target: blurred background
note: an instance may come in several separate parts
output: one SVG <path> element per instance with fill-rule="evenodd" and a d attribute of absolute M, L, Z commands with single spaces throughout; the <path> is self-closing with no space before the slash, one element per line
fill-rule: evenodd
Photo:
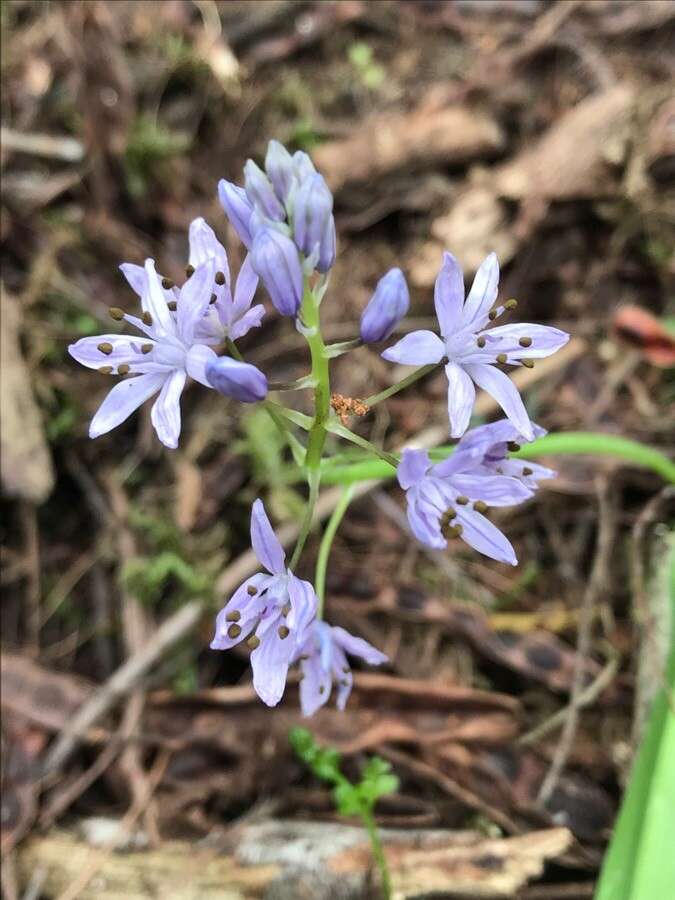
<path fill-rule="evenodd" d="M 116 266 L 154 256 L 162 273 L 182 281 L 190 219 L 203 214 L 229 249 L 235 272 L 243 253 L 215 197 L 218 178 L 239 181 L 246 158 L 262 160 L 269 138 L 309 152 L 334 192 L 339 254 L 322 312 L 328 340 L 348 340 L 380 275 L 400 265 L 411 284 L 412 309 L 404 328 L 434 327 L 432 291 L 443 248 L 451 249 L 471 276 L 486 253 L 496 249 L 503 268 L 501 296 L 520 300 L 514 318 L 558 325 L 574 335 L 566 350 L 517 378 L 532 417 L 551 431 L 590 430 L 626 436 L 672 451 L 675 347 L 672 330 L 675 261 L 675 4 L 658 0 L 575 2 L 512 0 L 290 2 L 286 0 L 2 3 L 2 433 L 3 849 L 3 889 L 12 897 L 367 897 L 369 878 L 363 853 L 341 858 L 340 890 L 324 870 L 345 837 L 327 791 L 292 757 L 286 734 L 298 721 L 296 679 L 275 711 L 262 707 L 250 688 L 247 654 L 209 651 L 214 614 L 247 566 L 249 504 L 259 495 L 289 535 L 305 502 L 281 440 L 264 413 L 193 386 L 184 394 L 181 448 L 166 452 L 152 433 L 148 406 L 108 436 L 90 442 L 87 424 L 112 382 L 70 360 L 66 346 L 80 337 L 110 331 L 109 305 L 134 312 L 135 298 Z M 335 542 L 328 577 L 328 617 L 381 647 L 392 661 L 384 670 L 359 673 L 347 713 L 328 708 L 309 723 L 318 740 L 342 750 L 347 772 L 372 751 L 388 759 L 401 779 L 400 792 L 378 805 L 380 825 L 405 829 L 423 856 L 398 878 L 401 895 L 567 898 L 589 898 L 651 698 L 664 676 L 671 497 L 656 474 L 605 459 L 564 457 L 544 461 L 560 472 L 530 503 L 494 517 L 515 545 L 521 565 L 512 571 L 459 545 L 447 554 L 428 553 L 409 538 L 400 490 L 384 483 L 351 507 Z M 421 433 L 445 440 L 445 381 L 442 372 L 395 397 L 353 427 L 394 449 Z M 263 327 L 242 340 L 242 352 L 274 381 L 290 381 L 308 370 L 303 341 L 259 291 L 268 311 Z M 335 363 L 333 389 L 353 398 L 374 393 L 403 375 L 365 348 Z M 299 819 L 327 828 L 327 846 L 306 851 L 290 876 L 275 846 L 306 846 Z M 422 854 L 429 827 L 455 855 L 433 865 Z M 77 738 L 67 729 L 82 706 L 96 709 Z M 120 819 L 133 855 L 112 855 Z M 312 537 L 299 574 L 310 578 L 318 541 Z M 477 423 L 498 415 L 485 396 L 477 406 Z"/>

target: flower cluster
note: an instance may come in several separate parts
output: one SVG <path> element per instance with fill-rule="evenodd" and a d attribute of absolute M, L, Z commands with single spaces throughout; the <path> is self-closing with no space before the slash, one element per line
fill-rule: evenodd
<path fill-rule="evenodd" d="M 171 449 L 177 447 L 181 429 L 180 398 L 188 378 L 246 404 L 263 401 L 276 425 L 284 430 L 310 486 L 308 504 L 290 566 L 259 499 L 253 503 L 250 541 L 264 572 L 251 576 L 236 591 L 218 615 L 212 649 L 226 650 L 243 642 L 250 649 L 254 688 L 264 702 L 272 707 L 282 698 L 290 666 L 299 665 L 301 707 L 310 716 L 334 693 L 338 708 L 343 709 L 353 685 L 347 654 L 377 666 L 387 657 L 365 641 L 323 621 L 323 574 L 315 586 L 293 574 L 312 524 L 328 430 L 397 464 L 397 478 L 406 495 L 409 525 L 416 538 L 433 549 L 443 550 L 454 537 L 496 561 L 516 565 L 516 555 L 507 537 L 486 517 L 491 507 L 514 506 L 532 497 L 540 481 L 556 473 L 517 455 L 522 446 L 546 434 L 531 421 L 517 389 L 501 366 L 528 367 L 563 347 L 569 335 L 548 325 L 494 323 L 517 305 L 515 299 L 498 304 L 499 265 L 493 253 L 482 263 L 466 296 L 462 270 L 453 255 L 446 251 L 435 285 L 434 300 L 440 335 L 430 330 L 413 331 L 382 352 L 383 359 L 421 368 L 368 402 L 372 404 L 408 386 L 431 367 L 443 365 L 448 382 L 449 434 L 459 440 L 452 453 L 434 461 L 426 450 L 405 449 L 398 460 L 349 430 L 347 410 L 369 408 L 364 402 L 342 397 L 342 422 L 331 410 L 330 359 L 343 353 L 387 340 L 403 321 L 411 303 L 403 271 L 394 267 L 381 278 L 362 314 L 358 338 L 326 347 L 321 336 L 319 310 L 336 252 L 333 196 L 305 152 L 289 153 L 279 142 L 271 141 L 262 169 L 249 159 L 244 169 L 244 187 L 222 180 L 217 189 L 223 209 L 247 251 L 236 280 L 232 278 L 226 250 L 202 217 L 189 226 L 189 257 L 182 286 L 158 273 L 151 258 L 142 266 L 126 263 L 119 267 L 142 304 L 140 317 L 112 307 L 111 318 L 131 324 L 138 335 L 108 334 L 84 338 L 69 347 L 70 354 L 84 366 L 124 377 L 107 395 L 90 424 L 90 437 L 98 437 L 120 424 L 146 400 L 156 395 L 150 418 L 161 442 Z M 243 360 L 235 342 L 262 323 L 266 308 L 253 300 L 261 280 L 279 314 L 296 319 L 311 351 L 312 373 L 291 386 L 269 385 L 265 373 Z M 312 418 L 267 400 L 268 391 L 292 387 L 314 390 L 314 414 Z M 477 386 L 490 393 L 505 412 L 505 419 L 469 430 Z M 305 445 L 292 430 L 297 426 L 310 432 Z M 340 519 L 323 535 L 329 547 Z"/>

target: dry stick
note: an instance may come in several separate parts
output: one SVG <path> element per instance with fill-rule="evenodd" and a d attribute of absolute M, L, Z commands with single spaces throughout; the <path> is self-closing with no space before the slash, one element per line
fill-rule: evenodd
<path fill-rule="evenodd" d="M 125 661 L 88 701 L 78 711 L 67 728 L 62 732 L 46 757 L 44 772 L 48 773 L 61 766 L 74 750 L 79 739 L 124 696 L 129 693 L 150 668 L 155 664 L 166 650 L 190 631 L 200 619 L 204 608 L 201 601 L 191 601 L 167 619 L 152 635 L 146 644 Z M 522 391 L 572 362 L 584 352 L 585 344 L 576 338 L 554 357 L 545 360 L 534 370 L 521 369 L 515 374 L 514 383 Z M 228 594 L 259 567 L 258 560 L 251 550 L 243 554 L 226 569 L 216 586 L 219 593 Z M 315 523 L 329 516 L 342 495 L 342 487 L 328 490 L 320 496 L 315 509 Z M 418 446 L 430 448 L 447 438 L 447 425 L 428 428 L 415 440 Z M 281 543 L 286 547 L 296 539 L 300 527 L 295 523 L 288 523 L 277 531 Z M 475 407 L 477 415 L 485 416 L 494 411 L 496 403 L 488 394 L 479 397 Z M 355 499 L 367 493 L 381 483 L 379 479 L 359 484 L 354 493 Z"/>
<path fill-rule="evenodd" d="M 568 759 L 576 733 L 584 684 L 585 665 L 590 653 L 592 626 L 595 605 L 606 580 L 616 527 L 616 519 L 614 505 L 611 500 L 608 480 L 603 478 L 598 492 L 599 508 L 599 523 L 596 550 L 593 566 L 588 586 L 583 595 L 579 618 L 577 643 L 570 699 L 565 723 L 549 769 L 541 785 L 537 799 L 542 806 L 546 804 L 556 786 Z"/>

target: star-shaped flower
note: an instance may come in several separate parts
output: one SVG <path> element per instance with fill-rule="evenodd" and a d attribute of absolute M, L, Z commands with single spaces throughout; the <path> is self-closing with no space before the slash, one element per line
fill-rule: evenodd
<path fill-rule="evenodd" d="M 495 308 L 500 274 L 496 254 L 490 254 L 480 266 L 466 300 L 462 270 L 452 253 L 444 252 L 442 267 L 435 283 L 434 300 L 441 336 L 427 330 L 413 331 L 381 354 L 386 360 L 408 365 L 436 364 L 447 358 L 445 369 L 448 380 L 448 408 L 451 437 L 461 437 L 468 427 L 475 400 L 475 384 L 490 393 L 499 404 L 518 432 L 529 441 L 534 437 L 533 428 L 519 394 L 509 377 L 494 364 L 522 365 L 531 366 L 533 360 L 548 357 L 567 343 L 570 335 L 554 327 L 521 323 L 491 327 L 487 327 L 506 310 L 515 305 L 515 300 Z"/>

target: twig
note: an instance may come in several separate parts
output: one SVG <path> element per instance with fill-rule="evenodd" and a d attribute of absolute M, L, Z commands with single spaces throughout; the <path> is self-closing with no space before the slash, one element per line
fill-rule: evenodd
<path fill-rule="evenodd" d="M 599 523 L 595 557 L 589 583 L 582 600 L 579 618 L 577 644 L 569 706 L 562 732 L 549 769 L 541 785 L 537 799 L 544 806 L 552 794 L 569 757 L 576 732 L 584 680 L 585 664 L 590 652 L 592 624 L 594 617 L 594 608 L 606 580 L 616 526 L 616 518 L 607 480 L 603 479 L 599 491 Z"/>

